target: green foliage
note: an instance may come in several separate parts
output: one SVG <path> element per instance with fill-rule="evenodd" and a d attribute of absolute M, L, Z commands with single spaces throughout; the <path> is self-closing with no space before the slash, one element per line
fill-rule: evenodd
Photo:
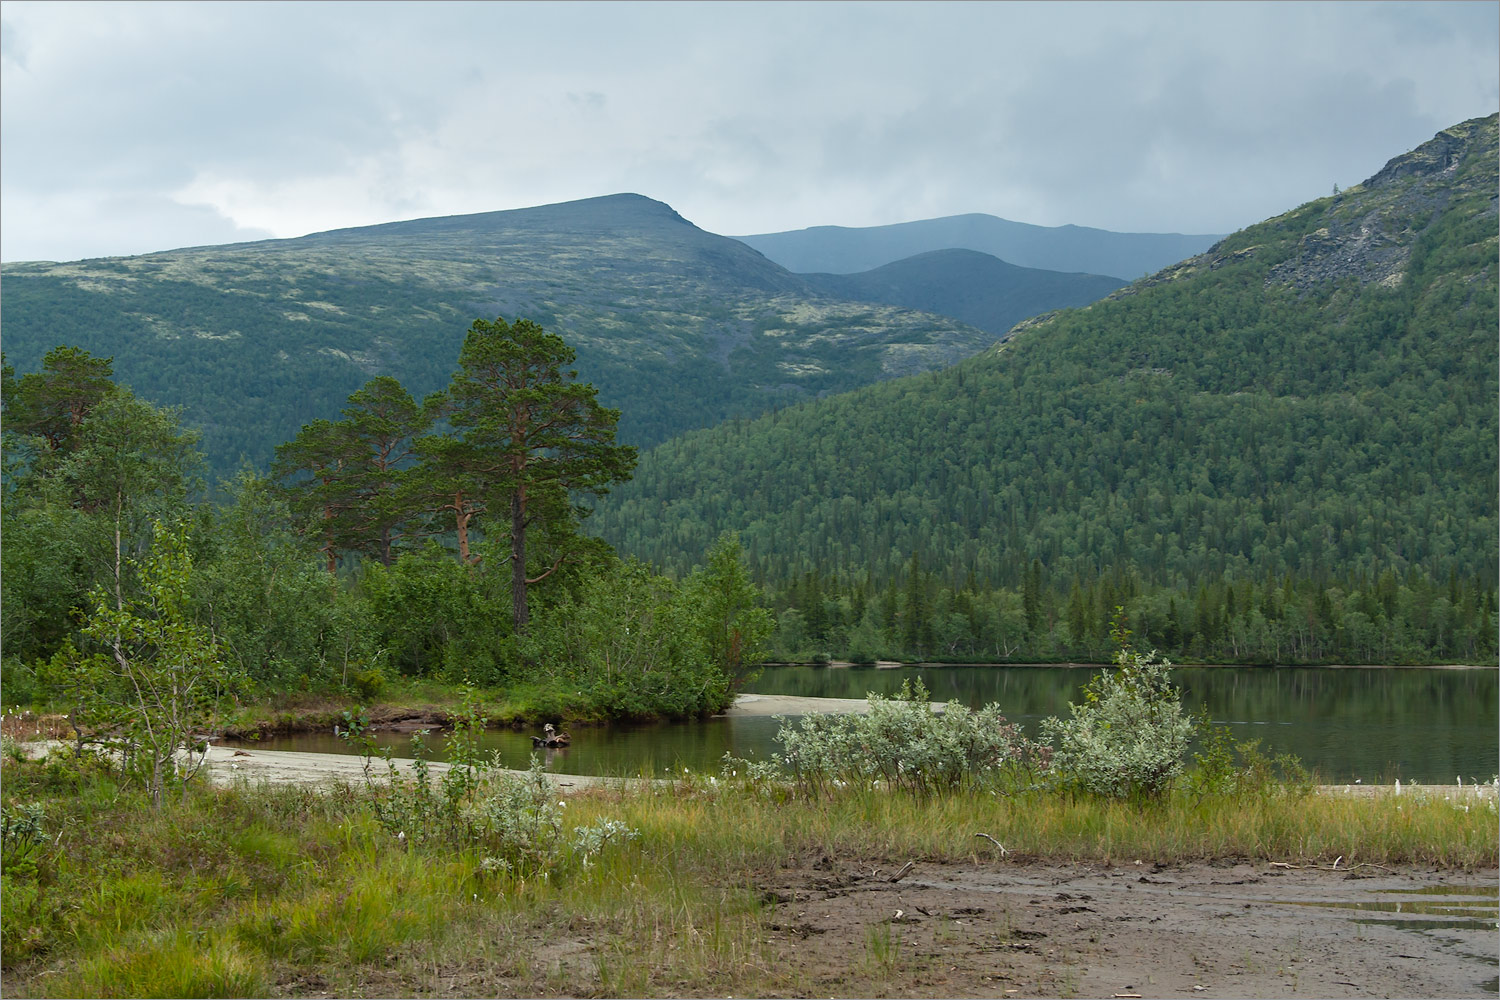
<path fill-rule="evenodd" d="M 18 878 L 35 878 L 37 869 L 37 854 L 45 839 L 45 807 L 39 803 L 20 803 L 12 807 L 0 807 L 0 872 Z"/>
<path fill-rule="evenodd" d="M 1259 740 L 1235 742 L 1228 726 L 1214 724 L 1202 713 L 1193 718 L 1199 748 L 1192 754 L 1195 766 L 1185 774 L 1183 784 L 1185 792 L 1196 797 L 1264 797 L 1281 795 L 1304 796 L 1313 792 L 1313 778 L 1295 755 L 1283 753 L 1270 757 L 1261 750 Z"/>
<path fill-rule="evenodd" d="M 387 765 L 383 787 L 377 787 L 369 774 L 374 748 L 364 731 L 368 720 L 360 713 L 345 713 L 345 739 L 365 749 L 367 783 L 374 795 L 371 801 L 377 821 L 392 836 L 409 848 L 454 846 L 471 847 L 482 853 L 479 876 L 546 877 L 575 861 L 584 866 L 610 843 L 636 838 L 638 833 L 619 821 L 608 819 L 569 830 L 564 821 L 565 806 L 535 754 L 526 773 L 500 771 L 498 754 L 486 756 L 481 749 L 481 735 L 489 720 L 483 716 L 475 689 L 466 686 L 463 705 L 446 740 L 448 765 L 435 780 L 421 733 L 413 735 L 414 759 L 408 773 L 394 762 L 387 747 L 380 755 Z"/>
<path fill-rule="evenodd" d="M 410 468 L 415 440 L 432 423 L 432 410 L 419 406 L 395 378 L 380 375 L 350 396 L 341 421 L 318 420 L 305 425 L 293 440 L 278 446 L 273 472 L 281 484 L 280 490 L 296 512 L 296 522 L 301 532 L 318 539 L 332 573 L 339 553 L 352 552 L 373 556 L 389 566 L 402 529 L 419 527 L 420 504 L 412 489 Z"/>
<path fill-rule="evenodd" d="M 1085 686 L 1083 704 L 1070 703 L 1070 717 L 1064 721 L 1052 716 L 1042 722 L 1043 741 L 1052 747 L 1051 768 L 1054 780 L 1066 787 L 1106 797 L 1134 799 L 1161 798 L 1183 771 L 1188 745 L 1195 730 L 1193 719 L 1183 714 L 1179 690 L 1170 682 L 1169 663 L 1157 660 L 1155 653 L 1141 654 L 1125 648 L 1116 659 L 1118 669 L 1100 672 Z"/>
<path fill-rule="evenodd" d="M 775 628 L 775 620 L 770 611 L 762 606 L 763 594 L 750 578 L 744 562 L 744 555 L 737 536 L 726 532 L 708 553 L 706 567 L 694 571 L 684 583 L 684 597 L 694 605 L 706 659 L 737 688 L 753 679 L 767 650 L 767 643 Z"/>
<path fill-rule="evenodd" d="M 35 438 L 44 460 L 46 455 L 65 454 L 75 449 L 80 425 L 96 406 L 115 392 L 112 358 L 94 358 L 88 351 L 60 345 L 48 352 L 42 360 L 40 370 L 14 379 L 7 364 L 3 406 L 6 430 L 22 438 Z"/>
<path fill-rule="evenodd" d="M 534 667 L 531 676 L 563 690 L 576 689 L 591 703 L 611 706 L 611 713 L 620 718 L 688 717 L 722 711 L 732 699 L 732 676 L 724 672 L 722 660 L 715 659 L 708 639 L 719 621 L 690 592 L 638 563 L 620 563 L 579 584 L 575 595 L 564 599 L 535 622 L 523 648 Z"/>
<path fill-rule="evenodd" d="M 419 550 L 403 553 L 389 569 L 375 562 L 363 563 L 355 589 L 360 619 L 356 626 L 397 672 L 410 676 L 439 676 L 457 682 L 467 678 L 481 685 L 497 684 L 508 677 L 512 661 L 508 624 L 510 595 L 503 589 L 509 581 L 495 579 L 496 573 L 476 573 L 456 561 L 434 542 Z"/>
<path fill-rule="evenodd" d="M 157 523 L 152 551 L 140 565 L 143 598 L 113 601 L 102 589 L 97 589 L 82 634 L 106 650 L 106 655 L 79 656 L 71 665 L 80 684 L 102 679 L 106 682 L 88 693 L 79 692 L 86 706 L 105 705 L 122 728 L 121 748 L 126 772 L 142 781 L 154 805 L 160 807 L 167 789 L 187 782 L 203 763 L 201 734 L 209 732 L 221 701 L 239 679 L 225 662 L 216 638 L 189 617 L 193 571 L 185 530 Z"/>
<path fill-rule="evenodd" d="M 1008 790 L 1030 775 L 1042 762 L 1038 747 L 1007 722 L 994 703 L 977 711 L 949 702 L 940 713 L 930 709 L 926 688 L 919 682 L 913 687 L 906 681 L 895 699 L 870 694 L 868 714 L 828 715 L 811 712 L 793 725 L 783 721 L 777 736 L 784 749 L 773 757 L 776 765 L 803 794 L 824 794 L 836 787 L 881 787 L 924 796 L 978 788 Z M 751 777 L 764 780 L 767 773 L 744 761 L 727 761 L 726 770 L 744 768 Z"/>
<path fill-rule="evenodd" d="M 49 352 L 42 372 L 25 375 L 9 389 L 6 403 L 4 493 L 0 514 L 6 543 L 0 550 L 0 596 L 6 611 L 0 624 L 7 656 L 27 661 L 50 657 L 76 628 L 76 619 L 95 586 L 105 587 L 118 601 L 136 590 L 131 561 L 150 545 L 152 519 L 178 520 L 185 514 L 198 459 L 192 434 L 182 432 L 176 413 L 158 409 L 109 383 L 110 362 L 69 347 Z"/>
<path fill-rule="evenodd" d="M 194 609 L 197 618 L 211 627 L 237 671 L 261 691 L 334 687 L 348 682 L 352 673 L 378 671 L 380 656 L 363 623 L 364 609 L 339 583 L 320 570 L 309 544 L 296 536 L 288 506 L 267 481 L 245 470 L 230 486 L 226 503 L 214 510 L 201 512 L 200 549 L 195 565 Z"/>
<path fill-rule="evenodd" d="M 578 505 L 582 497 L 603 495 L 614 484 L 628 479 L 636 462 L 636 448 L 614 443 L 620 412 L 599 406 L 595 386 L 577 381 L 577 371 L 568 369 L 577 355 L 562 339 L 525 318 L 510 324 L 498 317 L 494 322 L 474 320 L 459 354 L 459 368 L 441 406 L 444 416 L 456 432 L 462 471 L 455 484 L 446 469 L 442 480 L 451 489 L 485 498 L 490 514 L 508 508 L 497 520 L 508 529 L 514 631 L 524 633 L 529 620 L 528 587 L 550 576 L 576 545 L 576 523 L 586 511 Z M 549 567 L 533 576 L 527 536 L 532 532 L 557 554 Z"/>
<path fill-rule="evenodd" d="M 948 583 L 927 572 L 917 603 L 910 588 L 893 589 L 865 576 L 816 575 L 772 588 L 768 598 L 781 622 L 772 647 L 772 659 L 806 661 L 825 651 L 846 660 L 894 659 L 960 662 L 1108 662 L 1112 655 L 1108 609 L 1122 606 L 1144 641 L 1177 661 L 1264 664 L 1372 663 L 1380 664 L 1483 663 L 1495 659 L 1497 630 L 1495 589 L 1478 578 L 1435 580 L 1420 573 L 1350 574 L 1338 577 L 1212 578 L 1190 588 L 1150 584 L 1132 571 L 1046 581 L 1038 566 L 1021 588 L 983 586 L 970 579 Z M 1025 606 L 1033 606 L 1034 620 L 1028 625 Z"/>

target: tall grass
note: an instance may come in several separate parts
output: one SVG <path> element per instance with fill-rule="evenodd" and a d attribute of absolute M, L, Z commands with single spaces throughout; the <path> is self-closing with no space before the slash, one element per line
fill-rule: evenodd
<path fill-rule="evenodd" d="M 733 785 L 696 778 L 671 787 L 620 788 L 571 797 L 563 812 L 570 828 L 616 819 L 639 835 L 549 869 L 505 871 L 489 867 L 481 845 L 439 840 L 414 847 L 382 827 L 365 791 L 256 787 L 195 790 L 181 806 L 159 810 L 103 772 L 65 775 L 42 764 L 5 762 L 5 799 L 44 804 L 47 836 L 35 870 L 6 869 L 3 878 L 5 992 L 11 996 L 213 996 L 308 992 L 470 994 L 563 992 L 626 995 L 679 992 L 790 994 L 808 988 L 774 960 L 760 890 L 779 868 L 829 853 L 896 867 L 910 858 L 1001 865 L 1029 859 L 1127 862 L 1235 858 L 1321 863 L 1484 867 L 1496 865 L 1497 821 L 1493 799 L 1448 800 L 1436 792 L 1377 799 L 1267 793 L 1218 798 L 1177 794 L 1142 804 L 1040 792 L 915 796 L 849 788 L 803 799 L 777 788 Z M 899 937 L 864 941 L 871 976 L 901 953 Z"/>

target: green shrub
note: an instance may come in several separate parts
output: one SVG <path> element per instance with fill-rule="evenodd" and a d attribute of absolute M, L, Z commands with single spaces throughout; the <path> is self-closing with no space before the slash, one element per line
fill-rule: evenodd
<path fill-rule="evenodd" d="M 375 793 L 372 803 L 376 820 L 388 832 L 409 847 L 437 844 L 478 848 L 483 854 L 480 875 L 508 874 L 526 877 L 539 872 L 551 872 L 574 860 L 584 865 L 609 842 L 634 838 L 637 833 L 614 819 L 566 831 L 563 821 L 565 807 L 535 754 L 524 776 L 499 769 L 498 754 L 484 755 L 481 738 L 488 719 L 481 714 L 475 690 L 468 687 L 452 733 L 445 737 L 450 766 L 435 780 L 420 733 L 412 738 L 414 762 L 411 775 L 403 774 L 392 761 L 389 748 L 381 751 L 387 767 L 387 786 L 375 788 L 369 766 L 374 756 L 373 742 L 367 735 L 368 718 L 362 711 L 344 712 L 346 740 L 365 749 L 367 783 Z"/>
<path fill-rule="evenodd" d="M 1155 652 L 1143 655 L 1127 648 L 1117 655 L 1118 669 L 1102 671 L 1085 686 L 1083 705 L 1070 703 L 1070 716 L 1066 721 L 1053 717 L 1042 722 L 1043 741 L 1052 747 L 1051 773 L 1059 786 L 1113 798 L 1154 798 L 1164 794 L 1183 771 L 1189 742 L 1196 728 L 1192 719 L 1183 713 L 1179 690 L 1170 682 L 1168 661 L 1158 661 Z"/>
<path fill-rule="evenodd" d="M 0 807 L 0 870 L 7 874 L 34 877 L 36 873 L 38 856 L 45 837 L 44 825 L 45 811 L 42 803 L 21 803 L 11 807 Z"/>
<path fill-rule="evenodd" d="M 941 713 L 932 711 L 924 685 L 907 681 L 895 698 L 869 694 L 869 713 L 864 715 L 805 715 L 796 725 L 783 722 L 777 734 L 784 750 L 772 758 L 802 792 L 823 791 L 830 785 L 867 787 L 876 783 L 922 795 L 974 785 L 996 787 L 1031 773 L 1038 760 L 1038 748 L 1005 719 L 994 703 L 976 711 L 951 701 Z M 746 774 L 758 773 L 746 764 Z M 729 761 L 734 770 L 742 762 Z"/>

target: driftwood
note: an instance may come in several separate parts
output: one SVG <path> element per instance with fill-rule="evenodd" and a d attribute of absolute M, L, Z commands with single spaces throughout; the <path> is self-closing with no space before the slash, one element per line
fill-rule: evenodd
<path fill-rule="evenodd" d="M 1338 861 L 1343 860 L 1341 855 L 1332 866 L 1308 865 L 1300 865 L 1277 861 L 1270 862 L 1271 867 L 1284 869 L 1297 870 L 1343 871 L 1344 872 L 1353 871 L 1363 867 L 1374 867 L 1390 873 L 1394 870 L 1386 866 L 1374 863 L 1362 863 L 1344 868 L 1338 867 Z"/>
<path fill-rule="evenodd" d="M 1008 853 L 1007 849 L 1000 842 L 990 835 L 983 833 L 977 833 L 973 836 L 986 839 L 995 845 L 999 850 L 1003 859 Z"/>

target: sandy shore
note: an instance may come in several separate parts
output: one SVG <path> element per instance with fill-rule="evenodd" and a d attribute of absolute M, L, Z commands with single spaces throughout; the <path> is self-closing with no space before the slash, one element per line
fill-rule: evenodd
<path fill-rule="evenodd" d="M 213 784 L 223 786 L 241 781 L 313 785 L 328 781 L 359 783 L 366 777 L 363 758 L 351 755 L 267 750 L 245 747 L 210 746 L 204 772 Z M 751 694 L 741 694 L 725 715 L 733 717 L 793 716 L 816 712 L 831 714 L 858 714 L 868 710 L 867 700 Z M 1496 797 L 1496 785 L 1375 785 L 1349 784 L 1321 787 L 1322 793 L 1358 796 L 1436 794 L 1452 797 Z M 602 788 L 638 785 L 643 780 L 564 774 L 547 775 L 561 794 Z M 21 743 L 33 756 L 44 756 L 51 748 L 64 745 L 60 740 Z M 371 767 L 371 775 L 379 780 L 387 774 L 384 762 L 376 760 Z M 392 763 L 409 775 L 416 761 L 397 758 Z M 445 772 L 450 765 L 439 762 L 428 763 L 434 776 Z M 947 703 L 932 703 L 933 711 L 942 711 Z"/>
<path fill-rule="evenodd" d="M 363 758 L 351 755 L 265 750 L 239 746 L 235 747 L 210 747 L 206 768 L 210 780 L 217 785 L 227 785 L 242 780 L 254 782 L 262 780 L 275 784 L 315 784 L 329 780 L 357 783 L 363 781 L 365 774 Z M 813 711 L 831 714 L 855 714 L 867 711 L 869 703 L 863 699 L 810 698 L 774 695 L 741 694 L 725 715 L 746 717 L 806 714 Z M 563 793 L 639 784 L 643 779 L 604 778 L 584 775 L 548 774 L 556 789 Z M 385 762 L 377 760 L 372 766 L 370 775 L 381 779 L 386 773 Z M 410 774 L 415 761 L 396 758 L 393 762 L 404 773 Z M 444 773 L 450 765 L 433 761 L 428 765 L 434 775 Z M 941 711 L 947 703 L 933 703 L 934 711 Z"/>
<path fill-rule="evenodd" d="M 862 714 L 868 711 L 867 699 L 822 698 L 782 695 L 740 694 L 725 715 L 731 717 L 791 715 L 802 715 L 815 712 L 826 714 Z M 941 713 L 946 706 L 947 702 L 931 702 L 933 712 Z"/>

